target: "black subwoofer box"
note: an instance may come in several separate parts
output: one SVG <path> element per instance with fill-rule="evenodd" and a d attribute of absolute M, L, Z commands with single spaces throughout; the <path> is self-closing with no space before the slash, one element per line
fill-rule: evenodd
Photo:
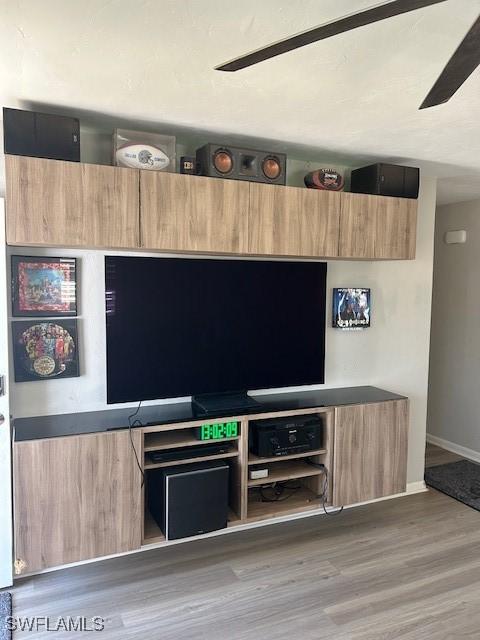
<path fill-rule="evenodd" d="M 6 154 L 80 162 L 80 127 L 79 120 L 75 118 L 8 108 L 3 108 L 4 144 L 4 150 Z"/>
<path fill-rule="evenodd" d="M 196 150 L 197 171 L 199 175 L 284 185 L 286 181 L 286 154 L 280 153 L 242 148 L 226 145 L 222 145 L 209 143 Z"/>
<path fill-rule="evenodd" d="M 408 167 L 383 163 L 378 163 L 351 171 L 351 192 L 409 198 L 417 198 L 419 187 L 419 169 L 414 167 Z"/>
<path fill-rule="evenodd" d="M 148 472 L 147 500 L 150 512 L 168 541 L 201 534 L 227 527 L 228 511 L 229 465 L 221 461 L 212 461 L 155 469 Z"/>

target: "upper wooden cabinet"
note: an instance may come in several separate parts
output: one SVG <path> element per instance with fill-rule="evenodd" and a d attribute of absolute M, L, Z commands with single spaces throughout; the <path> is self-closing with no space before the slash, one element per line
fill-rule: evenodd
<path fill-rule="evenodd" d="M 15 245 L 33 245 L 128 248 L 139 248 L 139 171 L 107 166 L 6 155 L 7 243 Z"/>
<path fill-rule="evenodd" d="M 411 199 L 348 193 L 343 193 L 340 217 L 339 250 L 339 257 L 358 259 L 411 259 L 415 257 L 417 201 Z"/>
<path fill-rule="evenodd" d="M 136 463 L 128 430 L 18 442 L 14 446 L 14 507 L 15 555 L 25 573 L 97 557 L 139 549 L 142 538 L 142 499 L 141 474 Z M 141 434 L 136 429 L 131 434 L 137 452 L 142 450 Z"/>
<path fill-rule="evenodd" d="M 248 226 L 248 253 L 262 255 L 317 257 L 338 257 L 338 242 L 341 194 L 332 192 L 312 190 L 292 187 L 286 188 L 270 185 L 250 183 L 250 200 Z"/>
<path fill-rule="evenodd" d="M 406 490 L 408 426 L 408 399 L 378 403 L 337 407 L 335 411 L 333 502 L 336 506 L 353 504 L 400 493 Z"/>
<path fill-rule="evenodd" d="M 190 252 L 245 253 L 246 249 L 249 197 L 249 184 L 245 182 L 149 171 L 141 171 L 140 187 L 141 209 L 141 248 L 169 251 Z"/>
<path fill-rule="evenodd" d="M 415 257 L 417 200 L 360 194 L 327 192 L 309 189 L 222 179 L 6 155 L 7 211 L 7 243 L 14 245 L 62 246 L 93 248 L 116 248 L 166 251 L 310 258 L 382 259 L 411 259 Z"/>
<path fill-rule="evenodd" d="M 412 199 L 377 196 L 376 203 L 376 220 L 374 257 L 380 259 L 414 259 L 416 246 L 417 206 L 417 201 Z"/>

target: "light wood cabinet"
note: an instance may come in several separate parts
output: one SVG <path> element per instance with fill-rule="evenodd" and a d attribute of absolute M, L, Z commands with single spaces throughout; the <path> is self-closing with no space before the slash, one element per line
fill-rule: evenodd
<path fill-rule="evenodd" d="M 249 186 L 247 182 L 147 171 L 141 171 L 140 186 L 141 210 L 141 247 L 147 249 L 186 252 L 244 253 L 246 249 Z"/>
<path fill-rule="evenodd" d="M 342 193 L 342 199 L 340 217 L 339 244 L 339 257 L 357 259 L 411 259 L 415 257 L 417 201 L 411 199 L 348 193 Z"/>
<path fill-rule="evenodd" d="M 336 407 L 335 412 L 334 477 L 333 481 L 334 493 L 333 501 L 335 505 L 349 505 L 403 492 L 406 488 L 408 427 L 408 399 L 371 404 Z"/>
<path fill-rule="evenodd" d="M 11 245 L 66 246 L 85 248 L 115 248 L 243 255 L 361 259 L 411 259 L 415 257 L 417 200 L 361 194 L 328 192 L 309 189 L 124 168 L 6 155 L 7 242 Z"/>
<path fill-rule="evenodd" d="M 6 155 L 7 242 L 13 245 L 66 246 L 94 248 L 139 248 L 139 171 L 107 166 Z"/>
<path fill-rule="evenodd" d="M 372 196 L 362 194 L 342 193 L 340 218 L 339 241 L 339 257 L 348 258 L 366 259 L 374 257 L 375 247 L 376 217 L 376 206 L 371 202 Z"/>
<path fill-rule="evenodd" d="M 376 196 L 376 214 L 375 247 L 374 257 L 380 259 L 415 259 L 417 215 L 417 200 Z"/>
<path fill-rule="evenodd" d="M 96 434 L 73 436 L 18 442 L 14 444 L 14 503 L 15 557 L 25 573 L 92 558 L 133 550 L 140 547 L 142 536 L 142 500 L 141 475 L 136 463 L 128 431 L 119 431 Z M 132 431 L 132 437 L 136 450 L 141 455 L 142 440 L 139 431 Z"/>
<path fill-rule="evenodd" d="M 332 192 L 311 190 L 304 188 L 281 188 L 277 186 L 251 183 L 248 228 L 248 253 L 259 255 L 295 256 L 308 257 L 338 257 L 338 243 L 341 194 Z"/>

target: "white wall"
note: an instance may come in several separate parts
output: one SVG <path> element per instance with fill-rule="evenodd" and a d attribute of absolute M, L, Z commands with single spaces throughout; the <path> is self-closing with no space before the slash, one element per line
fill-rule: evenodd
<path fill-rule="evenodd" d="M 328 298 L 327 327 L 331 316 L 331 287 L 363 286 L 372 287 L 373 327 L 362 332 L 344 332 L 327 328 L 326 361 L 326 388 L 370 384 L 409 396 L 411 400 L 411 428 L 408 478 L 410 482 L 422 481 L 426 418 L 428 362 L 436 180 L 428 178 L 422 181 L 419 201 L 417 255 L 416 261 L 385 261 L 381 262 L 331 261 L 328 266 Z M 19 383 L 13 383 L 11 392 L 13 412 L 15 417 L 105 409 L 106 390 L 105 377 L 104 260 L 105 252 L 95 251 L 24 249 L 17 248 L 10 253 L 29 255 L 54 255 L 76 256 L 80 258 L 79 310 L 79 328 L 81 377 L 77 378 Z"/>
<path fill-rule="evenodd" d="M 480 456 L 480 402 L 479 390 L 480 368 L 480 303 L 479 286 L 480 200 L 441 207 L 437 209 L 435 236 L 435 255 L 430 366 L 430 387 L 428 409 L 428 433 L 435 437 L 471 450 Z M 467 240 L 466 244 L 448 245 L 444 244 L 444 235 L 447 230 L 467 230 Z"/>

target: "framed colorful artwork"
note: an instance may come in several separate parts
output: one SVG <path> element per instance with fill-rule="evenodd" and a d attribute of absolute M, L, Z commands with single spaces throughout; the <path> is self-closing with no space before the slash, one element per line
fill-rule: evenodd
<path fill-rule="evenodd" d="M 75 316 L 77 312 L 76 285 L 76 275 L 77 271 L 76 258 L 27 257 L 14 255 L 11 260 L 12 276 L 12 313 L 14 317 Z"/>
<path fill-rule="evenodd" d="M 370 327 L 371 317 L 371 292 L 369 288 L 333 288 L 332 316 L 332 327 L 342 329 L 362 329 Z"/>
<path fill-rule="evenodd" d="M 79 377 L 77 325 L 77 319 L 28 321 L 12 321 L 12 329 L 15 382 L 33 381 L 54 378 Z"/>

